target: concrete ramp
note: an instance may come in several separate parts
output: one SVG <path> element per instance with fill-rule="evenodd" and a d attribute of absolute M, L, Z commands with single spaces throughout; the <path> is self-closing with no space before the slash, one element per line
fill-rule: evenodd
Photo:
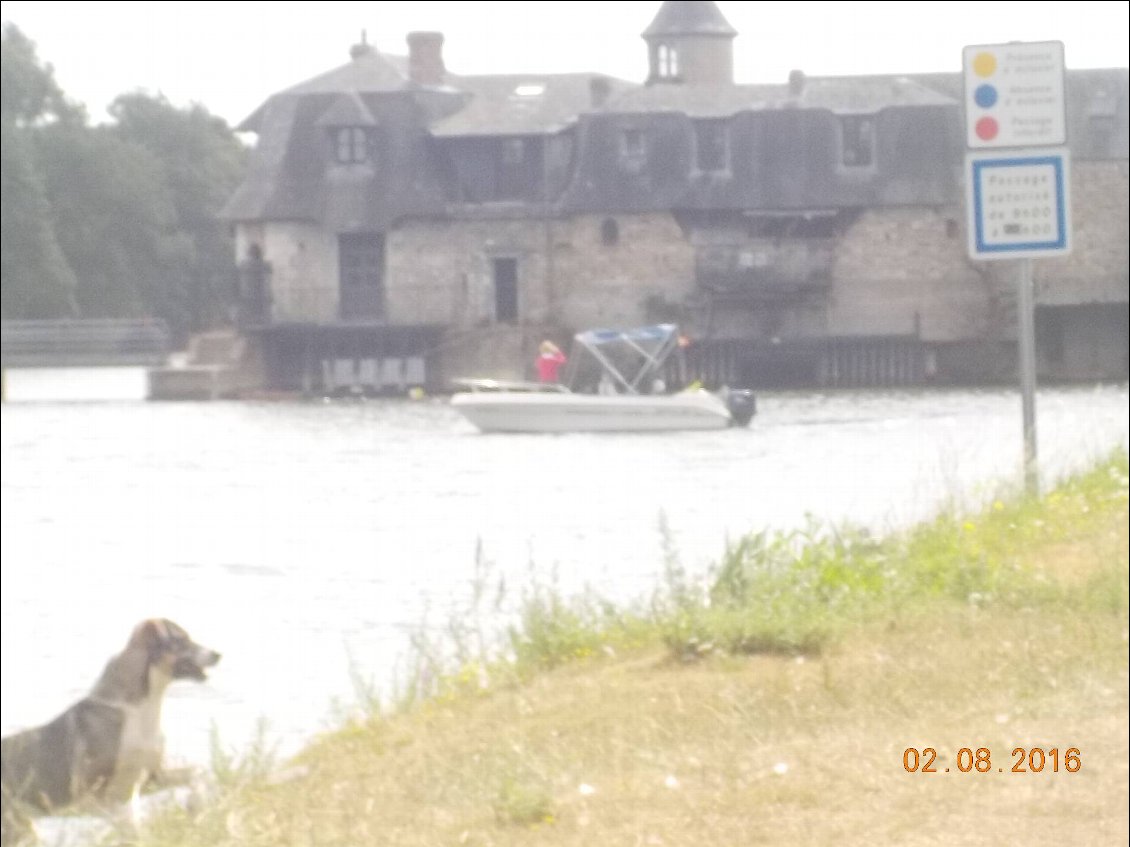
<path fill-rule="evenodd" d="M 262 363 L 244 338 L 233 330 L 219 330 L 196 335 L 191 339 L 185 354 L 166 366 L 150 369 L 148 373 L 148 397 L 152 400 L 210 400 L 241 397 L 262 387 Z"/>

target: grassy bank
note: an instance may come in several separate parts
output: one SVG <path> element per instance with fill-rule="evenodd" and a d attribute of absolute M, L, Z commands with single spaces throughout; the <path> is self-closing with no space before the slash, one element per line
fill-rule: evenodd
<path fill-rule="evenodd" d="M 501 657 L 478 656 L 421 687 L 406 686 L 397 708 L 373 709 L 371 716 L 315 741 L 280 778 L 221 761 L 218 790 L 192 813 L 175 810 L 151 822 L 142 845 L 392 845 L 1113 844 L 1127 841 L 1128 742 L 1127 459 L 1123 453 L 1038 500 L 995 502 L 980 515 L 951 515 L 881 541 L 858 532 L 815 527 L 790 535 L 752 535 L 735 544 L 706 583 L 689 580 L 671 555 L 667 585 L 647 604 L 633 610 L 613 609 L 590 597 L 568 601 L 547 590 L 533 591 Z M 907 772 L 906 748 L 937 750 L 936 773 Z"/>

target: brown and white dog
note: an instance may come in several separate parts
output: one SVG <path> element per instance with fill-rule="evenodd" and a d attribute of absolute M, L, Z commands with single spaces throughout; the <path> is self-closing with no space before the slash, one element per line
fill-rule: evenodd
<path fill-rule="evenodd" d="M 164 619 L 145 620 L 135 628 L 123 652 L 112 658 L 89 694 L 47 724 L 3 738 L 0 751 L 2 799 L 1 846 L 13 845 L 34 834 L 30 817 L 56 813 L 84 801 L 100 812 L 111 812 L 132 826 L 137 797 L 143 784 L 152 781 L 160 785 L 166 781 L 161 764 L 164 742 L 161 726 L 161 712 L 165 689 L 176 679 L 205 680 L 206 669 L 218 663 L 221 654 L 195 643 L 179 625 Z"/>

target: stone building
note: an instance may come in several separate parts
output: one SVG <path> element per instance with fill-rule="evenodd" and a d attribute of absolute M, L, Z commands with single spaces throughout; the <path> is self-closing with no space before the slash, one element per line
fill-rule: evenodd
<path fill-rule="evenodd" d="M 259 135 L 250 173 L 226 207 L 250 289 L 241 328 L 259 344 L 274 388 L 397 390 L 416 383 L 440 390 L 456 375 L 527 377 L 540 338 L 566 342 L 575 329 L 675 320 L 692 336 L 691 367 L 704 380 L 755 387 L 884 385 L 1009 380 L 1015 370 L 1016 316 L 1012 262 L 973 262 L 967 257 L 964 214 L 962 81 L 959 74 L 814 78 L 797 71 L 778 84 L 733 83 L 733 30 L 713 2 L 667 1 L 644 32 L 649 78 L 639 85 L 594 73 L 460 76 L 445 69 L 439 32 L 411 33 L 406 60 L 356 44 L 347 64 L 271 97 L 239 128 Z M 1067 72 L 1075 249 L 1068 257 L 1036 262 L 1038 360 L 1041 379 L 1101 379 L 1127 376 L 1128 228 L 1127 69 Z"/>

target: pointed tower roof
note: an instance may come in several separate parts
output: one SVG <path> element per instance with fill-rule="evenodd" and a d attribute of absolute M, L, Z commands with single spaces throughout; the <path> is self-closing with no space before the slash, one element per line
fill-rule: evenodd
<path fill-rule="evenodd" d="M 729 23 L 712 0 L 666 0 L 649 26 L 642 34 L 643 38 L 695 35 L 734 38 L 738 33 Z"/>

